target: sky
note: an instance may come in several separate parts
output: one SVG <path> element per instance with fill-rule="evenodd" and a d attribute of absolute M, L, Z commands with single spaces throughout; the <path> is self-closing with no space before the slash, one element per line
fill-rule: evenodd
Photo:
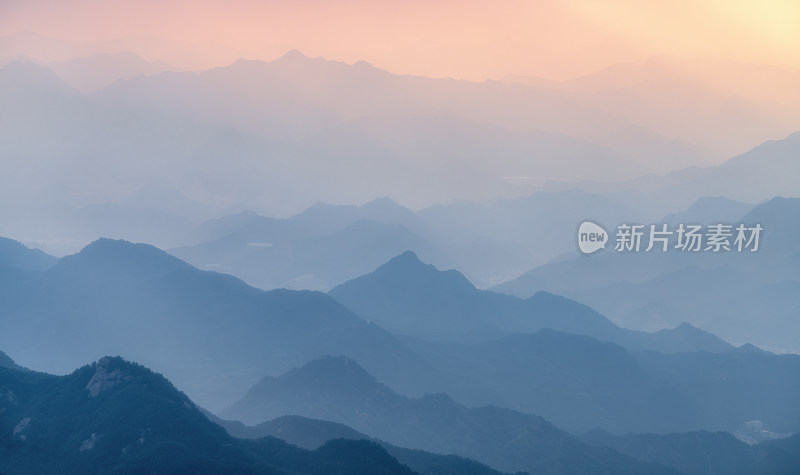
<path fill-rule="evenodd" d="M 202 0 L 0 0 L 0 38 L 26 31 L 71 42 L 90 42 L 95 50 L 131 49 L 149 60 L 163 60 L 182 69 L 203 69 L 230 64 L 238 58 L 271 60 L 294 48 L 307 55 L 348 62 L 363 60 L 394 73 L 475 80 L 496 79 L 512 74 L 563 80 L 589 74 L 616 63 L 643 60 L 654 55 L 700 58 L 705 57 L 776 66 L 791 70 L 800 69 L 800 4 L 797 0 L 688 0 L 656 1 L 630 0 L 495 1 L 459 0 L 409 0 L 392 2 L 371 0 L 232 0 L 224 1 Z M 49 60 L 69 58 L 35 58 Z"/>

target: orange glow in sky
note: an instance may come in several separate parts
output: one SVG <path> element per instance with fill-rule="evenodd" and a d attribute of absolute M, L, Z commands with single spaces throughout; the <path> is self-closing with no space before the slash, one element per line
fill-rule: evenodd
<path fill-rule="evenodd" d="M 459 0 L 409 0 L 392 2 L 371 0 L 228 0 L 161 0 L 1 0 L 0 5 L 0 38 L 26 31 L 71 42 L 94 42 L 98 51 L 130 49 L 149 60 L 162 60 L 184 69 L 204 69 L 228 64 L 239 58 L 271 60 L 296 47 L 307 55 L 350 62 L 365 60 L 390 72 L 478 80 L 516 74 L 564 79 L 591 73 L 614 63 L 642 60 L 658 53 L 684 57 L 710 57 L 777 66 L 793 70 L 800 68 L 800 3 L 796 0 L 684 0 L 658 1 L 631 0 L 493 1 Z M 0 59 L 7 49 L 0 42 Z M 68 58 L 36 58 L 46 60 Z"/>

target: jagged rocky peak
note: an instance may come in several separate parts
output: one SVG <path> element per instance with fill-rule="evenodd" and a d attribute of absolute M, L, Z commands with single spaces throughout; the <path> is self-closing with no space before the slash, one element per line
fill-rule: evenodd
<path fill-rule="evenodd" d="M 95 364 L 95 373 L 89 381 L 86 386 L 91 398 L 97 397 L 100 394 L 113 388 L 123 382 L 132 380 L 133 376 L 117 363 L 123 361 L 118 358 L 104 357 Z"/>

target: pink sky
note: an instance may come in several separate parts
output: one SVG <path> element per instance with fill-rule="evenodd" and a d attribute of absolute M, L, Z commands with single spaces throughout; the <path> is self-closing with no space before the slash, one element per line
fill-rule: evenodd
<path fill-rule="evenodd" d="M 120 38 L 148 60 L 161 59 L 181 68 L 200 69 L 228 64 L 239 58 L 270 60 L 295 47 L 308 55 L 351 62 L 363 59 L 392 72 L 480 80 L 517 74 L 565 79 L 590 73 L 614 63 L 641 60 L 658 53 L 686 57 L 710 57 L 799 69 L 800 61 L 800 3 L 795 0 L 684 0 L 660 1 L 626 0 L 500 1 L 409 0 L 393 2 L 370 0 L 219 1 L 203 0 L 156 1 L 152 0 L 0 0 L 0 37 L 24 31 L 70 41 L 106 41 Z"/>

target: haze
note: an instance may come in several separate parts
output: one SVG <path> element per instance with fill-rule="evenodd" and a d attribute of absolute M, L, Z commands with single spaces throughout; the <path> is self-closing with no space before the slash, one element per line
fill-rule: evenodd
<path fill-rule="evenodd" d="M 434 1 L 36 1 L 0 0 L 0 472 L 5 474 L 182 473 L 365 473 L 430 475 L 524 473 L 667 475 L 794 474 L 800 465 L 800 114 L 800 4 L 793 1 Z"/>
<path fill-rule="evenodd" d="M 364 60 L 393 73 L 458 78 L 479 81 L 516 74 L 563 80 L 589 74 L 616 63 L 644 60 L 656 54 L 689 58 L 712 57 L 717 59 L 768 65 L 795 71 L 800 65 L 800 6 L 792 0 L 754 2 L 713 0 L 668 2 L 621 0 L 606 2 L 580 0 L 558 1 L 423 1 L 393 2 L 305 0 L 294 2 L 236 0 L 231 2 L 201 1 L 34 1 L 6 0 L 1 4 L 0 37 L 28 31 L 73 42 L 86 42 L 83 52 L 115 52 L 124 47 L 151 61 L 162 60 L 184 69 L 206 69 L 229 64 L 239 58 L 271 60 L 295 47 L 308 55 L 349 62 Z M 42 60 L 66 60 L 64 51 L 40 51 Z M 13 50 L 14 43 L 3 46 L 3 57 Z"/>

